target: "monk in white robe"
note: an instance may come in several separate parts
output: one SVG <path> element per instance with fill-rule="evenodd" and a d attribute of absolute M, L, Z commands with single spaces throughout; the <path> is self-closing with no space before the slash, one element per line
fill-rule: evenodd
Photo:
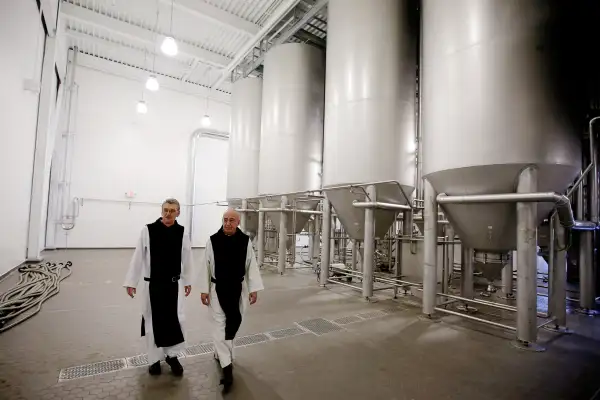
<path fill-rule="evenodd" d="M 224 214 L 222 227 L 218 232 L 211 236 L 206 245 L 204 261 L 201 266 L 198 283 L 203 304 L 210 307 L 215 324 L 213 336 L 215 349 L 215 356 L 219 361 L 223 370 L 223 378 L 221 382 L 224 386 L 225 391 L 229 390 L 233 382 L 232 368 L 234 340 L 242 321 L 243 316 L 248 306 L 257 302 L 257 292 L 264 289 L 262 280 L 250 238 L 238 228 L 240 217 L 236 210 L 229 209 Z"/>
<path fill-rule="evenodd" d="M 194 275 L 190 240 L 184 229 L 176 220 L 180 213 L 180 205 L 176 199 L 167 199 L 162 206 L 162 217 L 143 228 L 124 283 L 129 296 L 133 298 L 139 282 L 143 279 L 143 304 L 141 326 L 141 336 L 145 336 L 150 375 L 157 375 L 161 373 L 160 361 L 165 359 L 175 376 L 182 376 L 183 368 L 176 356 L 185 350 L 183 299 L 191 293 L 191 281 Z"/>

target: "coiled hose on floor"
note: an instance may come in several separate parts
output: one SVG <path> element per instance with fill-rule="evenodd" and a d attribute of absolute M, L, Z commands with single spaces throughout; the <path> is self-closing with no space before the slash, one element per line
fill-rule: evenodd
<path fill-rule="evenodd" d="M 39 312 L 44 301 L 60 292 L 60 282 L 72 274 L 71 268 L 72 263 L 69 261 L 65 263 L 54 263 L 48 262 L 44 264 L 34 265 L 26 265 L 19 268 L 19 280 L 18 284 L 5 293 L 0 296 L 0 333 L 5 331 L 30 318 Z"/>

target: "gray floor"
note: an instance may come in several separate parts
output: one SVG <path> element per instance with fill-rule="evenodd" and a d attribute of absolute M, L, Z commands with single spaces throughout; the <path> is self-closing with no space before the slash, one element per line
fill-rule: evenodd
<path fill-rule="evenodd" d="M 352 290 L 340 286 L 322 290 L 309 270 L 295 270 L 283 276 L 264 270 L 266 290 L 246 317 L 239 336 L 266 333 L 267 340 L 236 349 L 235 389 L 223 398 L 261 400 L 277 399 L 591 399 L 600 386 L 600 322 L 579 315 L 569 315 L 570 324 L 577 329 L 577 334 L 562 336 L 540 331 L 540 342 L 547 347 L 546 353 L 524 352 L 511 347 L 510 334 L 446 316 L 439 323 L 419 319 L 419 308 L 405 299 L 392 300 L 389 292 L 378 292 L 378 298 L 367 304 Z M 147 376 L 146 366 L 91 377 L 58 382 L 61 369 L 103 361 L 132 357 L 145 352 L 139 337 L 139 300 L 128 299 L 121 285 L 132 251 L 103 250 L 52 252 L 47 258 L 73 261 L 73 275 L 62 283 L 61 292 L 44 304 L 42 312 L 0 336 L 0 399 L 220 399 L 219 371 L 210 354 L 184 357 L 185 376 L 179 380 L 166 373 L 158 378 Z M 187 300 L 188 345 L 210 342 L 211 321 L 196 292 Z M 331 332 L 312 333 L 315 330 L 301 321 L 320 318 L 337 323 Z M 276 331 L 293 327 L 302 334 L 276 340 Z M 0 293 L 16 281 L 16 273 L 0 283 Z M 310 327 L 300 332 L 298 324 Z"/>

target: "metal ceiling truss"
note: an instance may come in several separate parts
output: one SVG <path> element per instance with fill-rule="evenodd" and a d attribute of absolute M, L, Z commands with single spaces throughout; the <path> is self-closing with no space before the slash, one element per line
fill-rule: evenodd
<path fill-rule="evenodd" d="M 245 58 L 231 73 L 231 81 L 234 82 L 239 79 L 246 77 L 253 73 L 262 74 L 262 66 L 266 54 L 272 47 L 289 42 L 307 43 L 321 48 L 325 48 L 326 42 L 327 26 L 325 10 L 328 0 L 319 0 L 311 6 L 301 2 L 278 24 L 265 37 Z"/>

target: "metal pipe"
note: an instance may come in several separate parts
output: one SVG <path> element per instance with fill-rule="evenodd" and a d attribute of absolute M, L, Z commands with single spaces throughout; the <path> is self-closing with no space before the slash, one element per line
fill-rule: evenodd
<path fill-rule="evenodd" d="M 518 330 L 514 327 L 487 320 L 473 316 L 450 310 L 439 307 L 433 308 L 437 311 L 453 315 L 462 317 L 468 319 L 486 324 L 505 329 L 513 331 Z"/>
<path fill-rule="evenodd" d="M 425 201 L 424 218 L 425 222 L 424 227 L 424 248 L 423 293 L 423 307 L 422 312 L 427 315 L 432 316 L 435 307 L 437 288 L 437 221 L 438 217 L 436 197 L 436 193 L 429 181 L 425 179 Z"/>
<path fill-rule="evenodd" d="M 321 211 L 311 210 L 292 209 L 286 208 L 262 208 L 262 207 L 257 211 L 262 212 L 272 212 L 293 213 L 305 214 L 314 215 L 321 215 L 322 213 Z"/>
<path fill-rule="evenodd" d="M 394 270 L 396 279 L 400 279 L 402 275 L 402 248 L 403 244 L 401 240 L 400 241 L 397 236 L 394 241 L 395 245 L 395 263 L 394 261 L 395 266 Z M 400 234 L 400 228 L 402 223 L 402 229 L 406 222 L 405 220 L 401 222 L 396 220 L 394 223 L 396 235 Z M 394 288 L 394 298 L 398 297 L 397 296 L 397 287 Z"/>
<path fill-rule="evenodd" d="M 284 212 L 282 212 L 280 218 L 279 238 L 278 257 L 278 270 L 281 275 L 283 275 L 285 271 L 286 266 L 287 244 L 287 214 Z M 281 196 L 281 208 L 285 209 L 288 201 L 287 196 Z"/>
<path fill-rule="evenodd" d="M 514 299 L 513 288 L 513 277 L 514 265 L 516 261 L 515 256 L 515 252 L 512 253 L 511 261 L 504 266 L 502 270 L 502 291 L 506 299 Z"/>
<path fill-rule="evenodd" d="M 472 248 L 462 246 L 461 265 L 461 296 L 465 298 L 473 298 L 474 289 L 473 280 L 473 274 L 474 270 L 473 265 L 473 252 Z"/>
<path fill-rule="evenodd" d="M 319 216 L 314 216 L 314 236 L 313 251 L 311 255 L 312 261 L 313 271 L 317 271 L 318 264 L 319 260 L 320 244 L 320 224 L 321 220 Z"/>
<path fill-rule="evenodd" d="M 247 227 L 247 213 L 245 212 L 240 212 L 240 228 L 242 232 L 246 233 Z M 242 202 L 242 209 L 247 209 L 247 203 L 248 203 L 247 199 L 243 199 Z"/>
<path fill-rule="evenodd" d="M 549 227 L 548 270 L 547 279 L 548 277 L 548 295 L 549 299 L 552 299 L 554 295 L 554 284 L 553 279 L 554 271 L 556 268 L 556 238 L 555 221 L 557 217 L 554 211 L 549 218 Z M 548 315 L 554 315 L 553 305 L 552 301 L 548 301 Z M 537 289 L 536 290 L 536 296 L 537 294 Z M 537 272 L 537 266 L 536 269 Z"/>
<path fill-rule="evenodd" d="M 373 202 L 375 201 L 367 202 L 360 202 L 355 200 L 352 205 L 357 208 L 361 208 L 370 209 L 368 208 L 376 209 L 393 210 L 397 210 L 402 211 L 411 210 L 411 206 L 405 205 L 392 203 L 380 202 Z"/>
<path fill-rule="evenodd" d="M 330 258 L 331 234 L 331 204 L 328 199 L 323 199 L 323 217 L 322 236 L 321 259 L 320 282 L 321 286 L 325 286 L 329 278 Z"/>
<path fill-rule="evenodd" d="M 353 240 L 352 247 L 352 255 L 351 260 L 352 266 L 352 270 L 355 271 L 357 270 L 358 248 L 358 244 L 357 240 Z"/>
<path fill-rule="evenodd" d="M 363 297 L 370 299 L 373 295 L 373 264 L 375 248 L 375 229 L 374 208 L 366 208 L 365 211 L 364 244 L 363 269 Z M 367 195 L 371 201 L 376 202 L 376 185 L 369 185 L 366 189 Z"/>
<path fill-rule="evenodd" d="M 196 170 L 197 144 L 198 140 L 203 137 L 221 140 L 229 140 L 229 134 L 225 132 L 205 129 L 198 129 L 193 132 L 190 137 L 190 143 L 189 147 L 190 151 L 189 155 L 188 166 L 189 171 L 188 176 L 188 205 L 189 203 L 187 230 L 189 234 L 190 241 L 192 241 L 193 233 L 194 209 L 193 203 L 194 205 L 196 194 Z"/>
<path fill-rule="evenodd" d="M 437 293 L 438 296 L 440 296 L 458 300 L 467 302 L 486 306 L 501 309 L 507 311 L 516 312 L 517 308 L 513 306 L 488 301 L 484 300 L 467 298 L 460 296 L 453 295 L 446 293 Z"/>
<path fill-rule="evenodd" d="M 593 166 L 591 172 L 591 177 L 590 175 L 591 183 L 591 194 L 590 198 L 591 202 L 590 211 L 590 218 L 592 222 L 597 224 L 599 222 L 598 195 L 598 161 L 598 157 L 597 150 L 595 144 L 595 135 L 593 130 L 593 126 L 594 122 L 600 119 L 600 117 L 595 117 L 590 120 L 589 125 L 589 137 L 590 157 L 590 161 Z"/>
<path fill-rule="evenodd" d="M 579 188 L 583 180 L 593 167 L 595 165 L 591 162 L 580 175 L 579 177 L 574 183 L 571 188 L 567 191 L 566 196 L 570 197 L 573 192 Z"/>
<path fill-rule="evenodd" d="M 566 327 L 566 244 L 565 231 L 556 218 L 554 218 L 556 241 L 554 248 L 555 253 L 554 260 L 555 261 L 552 276 L 552 289 L 551 294 L 552 296 L 549 300 L 549 304 L 552 304 L 552 314 L 555 319 L 555 323 L 556 327 Z"/>
<path fill-rule="evenodd" d="M 265 246 L 265 212 L 259 212 L 258 217 L 258 234 L 257 232 L 258 238 L 257 237 L 258 245 L 258 264 L 260 268 L 264 264 Z"/>
<path fill-rule="evenodd" d="M 454 245 L 453 243 L 455 234 L 454 233 L 454 229 L 449 224 L 446 229 L 449 243 L 446 244 L 448 250 L 447 251 L 448 263 L 447 261 L 446 267 L 443 272 L 442 292 L 447 294 L 451 274 L 453 269 L 454 261 Z"/>
<path fill-rule="evenodd" d="M 587 224 L 583 221 L 577 222 L 573 216 L 569 198 L 567 196 L 552 192 L 540 192 L 538 193 L 528 192 L 526 193 L 485 194 L 480 195 L 448 196 L 441 194 L 438 197 L 438 204 L 467 204 L 490 203 L 526 203 L 549 202 L 555 203 L 560 220 L 563 226 L 567 228 L 586 228 Z"/>
<path fill-rule="evenodd" d="M 535 343 L 537 338 L 537 238 L 537 202 L 517 202 L 517 209 L 517 336 L 517 340 L 526 344 Z M 524 195 L 537 192 L 538 172 L 536 166 L 529 166 L 524 169 L 519 176 L 517 187 L 517 194 Z"/>

